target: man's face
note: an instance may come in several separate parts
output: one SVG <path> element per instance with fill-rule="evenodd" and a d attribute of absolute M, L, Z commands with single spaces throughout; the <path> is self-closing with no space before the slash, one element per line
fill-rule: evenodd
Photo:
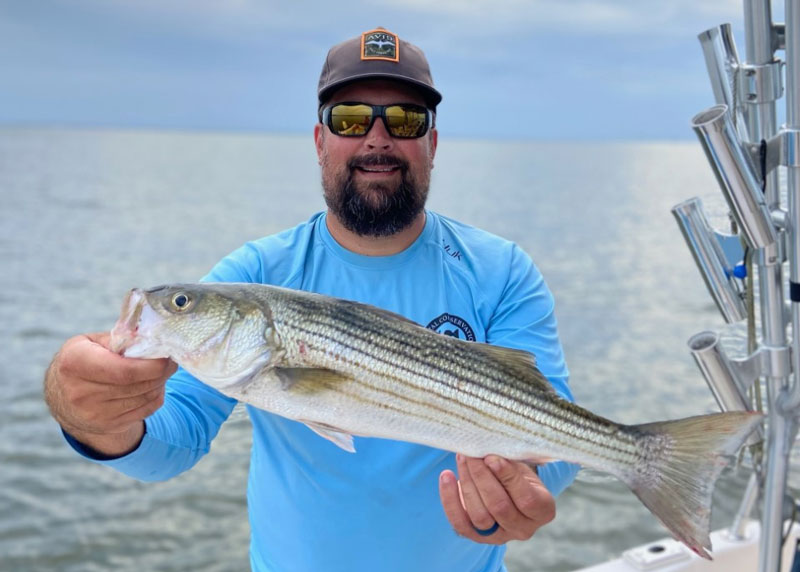
<path fill-rule="evenodd" d="M 315 140 L 322 173 L 322 182 L 326 204 L 330 210 L 348 230 L 363 236 L 387 236 L 397 233 L 410 225 L 422 211 L 426 202 L 437 138 L 435 130 L 431 129 L 423 137 L 416 139 L 398 139 L 390 136 L 381 120 L 377 118 L 368 133 L 362 137 L 342 137 L 331 133 L 327 126 L 318 124 L 315 129 Z M 326 105 L 346 101 L 372 104 L 411 103 L 424 105 L 424 99 L 413 89 L 394 82 L 378 80 L 369 80 L 346 86 L 336 92 Z"/>

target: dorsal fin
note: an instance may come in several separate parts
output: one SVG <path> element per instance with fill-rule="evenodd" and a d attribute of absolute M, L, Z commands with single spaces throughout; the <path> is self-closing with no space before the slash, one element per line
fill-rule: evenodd
<path fill-rule="evenodd" d="M 481 343 L 474 343 L 477 347 L 491 358 L 504 364 L 514 371 L 517 377 L 529 383 L 533 387 L 541 391 L 555 393 L 555 390 L 549 381 L 536 366 L 536 359 L 533 353 L 522 350 Z"/>
<path fill-rule="evenodd" d="M 344 307 L 351 308 L 359 310 L 363 310 L 371 314 L 383 317 L 387 319 L 403 322 L 419 327 L 423 327 L 421 325 L 397 313 L 374 306 L 346 299 L 336 299 L 337 303 Z"/>

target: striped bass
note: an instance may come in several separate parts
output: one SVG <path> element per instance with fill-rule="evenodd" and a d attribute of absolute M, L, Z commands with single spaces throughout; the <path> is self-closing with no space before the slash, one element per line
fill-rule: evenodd
<path fill-rule="evenodd" d="M 624 482 L 675 537 L 701 556 L 710 559 L 709 523 L 713 485 L 726 463 L 763 417 L 758 413 L 730 412 L 638 425 L 623 425 L 604 418 L 559 397 L 527 352 L 443 336 L 395 314 L 374 307 L 322 295 L 259 284 L 174 284 L 129 292 L 111 336 L 112 350 L 132 358 L 170 357 L 198 379 L 233 398 L 302 423 L 347 451 L 354 452 L 353 435 L 404 440 L 479 458 L 494 454 L 510 459 L 542 463 L 551 460 L 569 461 L 611 474 Z"/>

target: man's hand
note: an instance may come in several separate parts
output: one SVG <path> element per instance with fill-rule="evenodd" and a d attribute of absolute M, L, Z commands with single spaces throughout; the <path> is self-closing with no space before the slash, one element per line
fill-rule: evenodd
<path fill-rule="evenodd" d="M 446 514 L 451 524 L 458 534 L 479 543 L 502 544 L 510 540 L 527 540 L 541 527 L 555 518 L 555 500 L 532 469 L 526 464 L 512 461 L 493 455 L 488 456 L 484 459 L 472 458 L 457 454 L 458 480 L 452 471 L 443 471 L 440 476 L 440 497 Z M 490 531 L 497 522 L 496 532 L 481 536 L 477 530 Z"/>
<path fill-rule="evenodd" d="M 136 448 L 144 433 L 143 420 L 163 404 L 166 381 L 178 367 L 168 359 L 147 360 L 124 358 L 109 350 L 110 335 L 106 332 L 73 337 L 66 342 L 54 358 L 45 376 L 44 391 L 46 401 L 54 418 L 65 430 L 82 443 L 102 453 L 113 456 L 122 455 Z"/>

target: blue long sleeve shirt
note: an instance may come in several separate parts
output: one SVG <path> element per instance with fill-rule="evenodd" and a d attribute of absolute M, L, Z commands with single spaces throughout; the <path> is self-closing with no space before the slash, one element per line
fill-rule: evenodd
<path fill-rule="evenodd" d="M 405 442 L 355 437 L 356 454 L 345 452 L 300 423 L 248 406 L 254 432 L 247 494 L 251 531 L 250 566 L 258 572 L 337 572 L 430 570 L 460 572 L 495 572 L 502 569 L 505 547 L 475 543 L 456 535 L 446 518 L 438 496 L 438 476 L 443 469 L 455 469 L 454 453 Z M 383 257 L 363 256 L 344 249 L 328 233 L 324 212 L 289 230 L 244 245 L 218 263 L 203 281 L 267 283 L 354 300 L 391 310 L 445 335 L 526 350 L 535 354 L 539 368 L 562 397 L 572 400 L 553 310 L 553 298 L 537 268 L 518 245 L 427 210 L 424 230 L 415 242 L 400 254 Z M 236 403 L 180 369 L 168 382 L 164 406 L 146 420 L 146 433 L 138 449 L 121 458 L 99 461 L 139 480 L 166 480 L 192 467 L 210 448 L 211 442 Z M 540 478 L 555 496 L 573 480 L 578 467 L 560 461 L 539 467 Z M 88 457 L 86 450 L 68 437 L 72 446 Z"/>

